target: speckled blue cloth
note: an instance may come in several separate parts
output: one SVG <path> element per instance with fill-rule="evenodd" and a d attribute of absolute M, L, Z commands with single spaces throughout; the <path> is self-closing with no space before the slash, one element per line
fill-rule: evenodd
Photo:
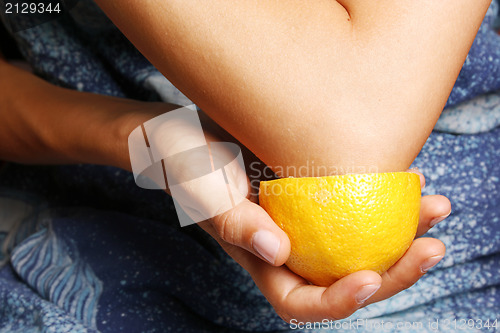
<path fill-rule="evenodd" d="M 148 191 L 137 187 L 130 173 L 115 168 L 89 165 L 65 166 L 26 166 L 9 164 L 0 171 L 0 207 L 16 210 L 7 220 L 11 221 L 9 228 L 0 233 L 4 259 L 9 261 L 0 271 L 0 332 L 277 332 L 296 331 L 296 327 L 282 322 L 246 272 L 237 264 L 208 236 L 196 226 L 180 228 L 171 199 L 161 191 Z M 500 82 L 500 43 L 491 26 L 498 8 L 495 1 L 476 40 L 448 102 L 451 118 L 440 120 L 440 130 L 454 133 L 433 132 L 414 163 L 428 178 L 424 194 L 444 194 L 452 200 L 453 212 L 448 219 L 431 230 L 429 234 L 442 240 L 447 246 L 447 254 L 441 263 L 412 287 L 392 298 L 362 309 L 346 320 L 300 329 L 305 332 L 335 331 L 344 332 L 402 331 L 417 332 L 451 331 L 472 332 L 485 325 L 492 326 L 500 317 L 500 128 L 492 123 Z M 22 26 L 29 26 L 29 16 L 13 21 L 5 15 L 1 18 L 11 30 L 23 53 L 38 75 L 53 83 L 74 89 L 143 100 L 162 100 L 184 105 L 190 102 L 144 59 L 91 1 L 81 0 L 70 12 L 59 19 L 25 30 Z M 481 97 L 491 107 L 477 107 L 470 118 L 468 103 L 480 104 Z M 460 132 L 476 134 L 456 135 Z M 488 331 L 499 331 L 491 326 Z"/>
<path fill-rule="evenodd" d="M 497 2 L 493 1 L 484 20 L 477 37 L 472 47 L 445 108 L 435 128 L 437 130 L 445 132 L 470 134 L 486 132 L 500 125 L 500 94 L 499 90 L 500 58 L 500 37 L 495 30 L 494 26 L 499 10 Z"/>
<path fill-rule="evenodd" d="M 500 93 L 496 92 L 479 96 L 455 106 L 449 107 L 444 110 L 434 128 L 434 130 L 452 133 L 471 134 L 487 132 L 495 128 L 500 125 Z"/>

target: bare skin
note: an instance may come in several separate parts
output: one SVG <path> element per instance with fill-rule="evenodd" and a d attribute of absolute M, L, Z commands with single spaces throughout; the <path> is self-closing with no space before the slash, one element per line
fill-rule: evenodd
<path fill-rule="evenodd" d="M 296 1 L 262 2 L 246 1 L 228 2 L 221 0 L 211 2 L 209 8 L 198 1 L 158 1 L 140 2 L 125 0 L 121 2 L 97 1 L 114 22 L 154 65 L 239 142 L 246 146 L 268 165 L 300 167 L 310 161 L 333 168 L 331 173 L 374 167 L 380 172 L 406 170 L 422 147 L 443 107 L 490 1 L 380 1 L 376 2 L 348 1 L 319 1 L 312 6 Z M 283 319 L 317 320 L 344 318 L 363 305 L 387 298 L 415 283 L 424 273 L 425 264 L 444 255 L 444 245 L 436 239 L 418 238 L 404 257 L 382 276 L 370 271 L 358 272 L 338 281 L 328 288 L 312 286 L 282 265 L 288 257 L 290 249 L 288 238 L 255 202 L 248 200 L 231 210 L 201 224 L 238 263 L 248 270 L 263 293 Z M 54 125 L 43 112 L 57 112 L 47 104 L 26 109 L 26 100 L 11 99 L 7 93 L 1 118 L 13 117 L 14 110 L 23 113 L 25 118 L 11 118 L 11 135 L 5 139 L 14 145 L 1 144 L 0 151 L 5 158 L 25 162 L 87 162 L 109 164 L 129 169 L 125 138 L 131 130 L 146 120 L 168 110 L 161 105 L 118 100 L 49 88 L 37 82 L 29 92 L 30 97 L 38 91 L 40 97 L 63 95 L 69 98 L 48 100 L 56 105 L 64 100 L 78 117 L 68 117 Z M 419 235 L 428 230 L 432 221 L 450 213 L 450 202 L 442 196 L 423 197 Z M 260 230 L 271 231 L 279 247 L 274 259 L 267 264 L 253 246 L 253 236 Z M 367 284 L 381 287 L 370 299 L 360 303 L 356 296 Z M 28 91 L 15 91 L 3 81 L 5 91 L 24 96 Z M 83 136 L 79 123 L 93 124 Z M 206 194 L 200 189 L 193 192 L 201 202 Z M 30 121 L 35 115 L 28 112 L 40 112 L 36 124 Z M 218 135 L 207 133 L 209 140 L 219 141 Z M 121 110 L 111 116 L 105 112 L 110 109 Z M 117 142 L 111 148 L 101 142 Z M 69 131 L 57 131 L 64 126 Z"/>
<path fill-rule="evenodd" d="M 144 55 L 186 95 L 198 104 L 208 115 L 270 166 L 299 168 L 312 163 L 330 168 L 324 174 L 346 173 L 358 170 L 405 171 L 423 146 L 442 110 L 490 2 L 486 0 L 400 1 L 393 0 L 375 1 L 350 0 L 305 2 L 301 1 L 212 1 L 186 0 L 137 2 L 125 0 L 120 3 L 98 0 L 98 4 Z M 240 249 L 253 249 L 252 239 L 258 230 L 266 229 L 273 232 L 279 245 L 273 265 L 280 266 L 289 255 L 288 239 L 273 227 L 265 213 L 250 204 L 237 208 L 202 226 L 241 264 L 251 273 L 260 288 L 283 319 L 300 318 L 305 320 L 345 317 L 361 306 L 354 297 L 365 285 L 382 285 L 367 303 L 384 299 L 413 284 L 423 274 L 419 267 L 444 255 L 444 245 L 436 239 L 417 239 L 404 258 L 381 278 L 372 272 L 359 272 L 337 282 L 327 289 L 308 285 L 285 269 L 267 266 Z M 434 201 L 443 217 L 450 211 L 449 201 Z M 280 176 L 308 176 L 314 171 L 310 169 L 304 174 L 281 173 Z M 419 229 L 426 230 L 428 220 Z"/>
<path fill-rule="evenodd" d="M 312 164 L 332 167 L 327 173 L 338 173 L 355 168 L 376 168 L 378 172 L 406 170 L 421 149 L 442 110 L 490 2 L 486 0 L 403 0 L 364 1 L 360 0 L 327 0 L 308 2 L 294 0 L 266 1 L 243 0 L 229 1 L 176 0 L 172 1 L 153 0 L 145 2 L 126 0 L 118 2 L 98 0 L 98 4 L 133 43 L 159 70 L 213 119 L 270 166 L 300 166 Z"/>
<path fill-rule="evenodd" d="M 26 71 L 12 66 L 0 57 L 0 117 L 1 121 L 0 138 L 0 159 L 21 163 L 38 164 L 90 163 L 119 166 L 130 170 L 130 163 L 128 159 L 127 136 L 137 126 L 146 120 L 178 107 L 162 103 L 145 103 L 106 96 L 74 91 L 52 85 Z"/>
<path fill-rule="evenodd" d="M 112 165 L 131 170 L 127 147 L 127 137 L 130 132 L 145 121 L 177 107 L 160 103 L 146 103 L 72 91 L 51 85 L 30 74 L 0 60 L 0 86 L 5 93 L 0 96 L 0 158 L 21 163 L 57 164 L 62 163 L 91 163 Z M 313 286 L 281 265 L 285 262 L 290 250 L 288 238 L 276 225 L 262 208 L 255 203 L 255 197 L 250 196 L 237 207 L 199 225 L 214 237 L 234 259 L 250 272 L 259 287 L 284 320 L 292 318 L 307 320 L 322 318 L 342 318 L 365 304 L 387 298 L 416 282 L 423 273 L 419 268 L 429 257 L 444 255 L 444 247 L 438 240 L 427 238 L 418 240 L 404 258 L 382 277 L 373 272 L 366 271 L 353 274 L 327 288 Z M 450 204 L 447 198 L 437 195 L 423 197 L 418 235 L 423 235 L 430 227 L 430 222 L 450 212 Z M 259 230 L 271 231 L 279 239 L 280 249 L 275 260 L 270 263 L 265 262 L 263 257 L 253 249 L 252 237 Z M 229 134 L 208 118 L 202 120 L 208 141 L 234 141 Z M 356 295 L 363 285 L 381 284 L 381 289 L 363 305 L 356 302 Z M 193 189 L 193 200 L 203 201 L 206 194 L 202 189 Z M 304 298 L 313 299 L 314 303 L 304 302 Z M 87 125 L 83 131 L 81 123 Z M 252 158 L 247 158 L 245 162 L 251 162 Z M 426 180 L 421 176 L 422 185 Z M 44 103 L 36 102 L 44 99 Z"/>

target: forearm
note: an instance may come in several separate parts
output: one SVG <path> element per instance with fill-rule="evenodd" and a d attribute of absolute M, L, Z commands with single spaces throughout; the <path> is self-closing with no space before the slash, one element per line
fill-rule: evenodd
<path fill-rule="evenodd" d="M 146 103 L 69 90 L 52 85 L 23 70 L 11 66 L 0 59 L 0 124 L 0 159 L 24 163 L 58 164 L 63 163 L 89 163 L 111 165 L 130 169 L 127 142 L 128 134 L 143 122 L 168 110 L 168 106 L 157 103 L 150 103 L 145 107 Z"/>
<path fill-rule="evenodd" d="M 115 2 L 100 0 L 99 4 L 126 35 L 156 67 L 215 120 L 269 165 L 282 167 L 312 165 L 329 166 L 338 171 L 364 167 L 385 171 L 406 170 L 425 142 L 446 101 L 489 3 L 484 0 L 400 1 L 340 1 L 343 6 L 334 1 L 299 2 L 295 1 L 213 1 L 207 2 L 192 0 L 167 1 L 155 0 L 140 2 L 129 0 Z"/>

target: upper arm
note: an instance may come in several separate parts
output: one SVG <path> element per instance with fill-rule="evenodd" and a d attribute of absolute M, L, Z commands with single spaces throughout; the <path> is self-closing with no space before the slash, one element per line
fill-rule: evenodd
<path fill-rule="evenodd" d="M 489 4 L 487 0 L 383 0 L 377 1 L 355 0 L 281 1 L 173 0 L 168 1 L 156 0 L 145 1 L 125 0 L 118 2 L 98 0 L 99 4 L 140 51 L 181 90 L 215 120 L 268 164 L 274 166 L 298 166 L 310 163 L 345 168 L 361 166 L 375 166 L 381 171 L 400 170 L 409 166 L 424 143 L 443 107 Z"/>

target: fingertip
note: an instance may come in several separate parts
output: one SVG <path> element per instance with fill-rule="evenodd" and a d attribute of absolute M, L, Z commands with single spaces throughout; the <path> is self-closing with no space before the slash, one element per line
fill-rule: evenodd
<path fill-rule="evenodd" d="M 432 243 L 428 242 L 427 245 L 429 249 L 426 258 L 421 261 L 420 266 L 420 270 L 422 274 L 426 273 L 432 268 L 438 264 L 444 257 L 446 253 L 446 247 L 443 242 L 437 239 L 432 239 Z"/>
<path fill-rule="evenodd" d="M 253 234 L 251 241 L 251 247 L 257 255 L 264 259 L 265 261 L 274 266 L 280 266 L 284 264 L 288 258 L 290 251 L 290 241 L 284 232 L 280 228 L 279 231 L 275 230 L 260 229 Z"/>
<path fill-rule="evenodd" d="M 251 242 L 252 247 L 256 253 L 262 257 L 271 264 L 274 264 L 280 248 L 280 239 L 272 232 L 268 230 L 259 230 L 253 234 Z"/>
<path fill-rule="evenodd" d="M 382 281 L 382 277 L 377 273 L 373 271 L 366 270 L 355 273 L 359 276 L 356 276 L 359 285 L 355 294 L 354 293 L 354 298 L 357 304 L 361 306 L 363 304 L 369 299 L 380 289 Z"/>
<path fill-rule="evenodd" d="M 382 275 L 383 283 L 381 288 L 374 296 L 369 298 L 365 304 L 369 304 L 386 299 L 401 291 L 410 287 L 418 281 L 429 269 L 433 267 L 444 257 L 445 251 L 445 246 L 441 241 L 433 238 L 419 238 L 414 241 L 403 257 L 384 273 Z"/>
<path fill-rule="evenodd" d="M 440 255 L 444 256 L 446 253 L 446 246 L 442 241 L 438 239 L 432 238 L 433 240 L 433 247 L 435 251 L 436 255 Z"/>
<path fill-rule="evenodd" d="M 290 241 L 287 235 L 271 218 L 263 208 L 253 203 L 253 208 L 256 209 L 250 221 L 244 225 L 249 228 L 250 240 L 250 244 L 249 249 L 270 264 L 274 266 L 280 266 L 284 264 L 289 257 L 291 248 Z"/>
<path fill-rule="evenodd" d="M 448 216 L 451 212 L 451 208 L 452 209 L 450 200 L 446 197 L 442 195 L 432 195 L 435 199 L 434 205 L 435 207 L 436 214 L 439 214 L 440 216 L 444 215 Z"/>
<path fill-rule="evenodd" d="M 451 213 L 451 203 L 447 197 L 440 195 L 429 195 L 422 197 L 421 204 L 421 220 L 423 223 L 422 229 L 419 234 L 421 234 L 434 226 L 448 217 Z"/>
<path fill-rule="evenodd" d="M 447 218 L 451 213 L 451 211 L 447 213 L 447 214 L 433 218 L 429 223 L 429 228 L 431 228 L 435 226 L 437 224 L 441 222 Z"/>
<path fill-rule="evenodd" d="M 419 255 L 419 257 L 423 258 L 438 255 L 444 255 L 446 251 L 446 247 L 444 243 L 440 240 L 435 238 L 427 237 L 421 237 L 423 238 L 416 239 L 411 246 L 409 250 Z"/>
<path fill-rule="evenodd" d="M 278 230 L 282 231 L 279 233 L 280 245 L 279 251 L 273 266 L 279 266 L 283 265 L 287 261 L 290 254 L 291 248 L 290 240 L 289 239 L 285 232 L 280 229 Z"/>
<path fill-rule="evenodd" d="M 376 272 L 368 270 L 365 270 L 356 272 L 344 277 L 336 282 L 326 289 L 323 295 L 330 304 L 331 309 L 335 309 L 335 316 L 340 318 L 347 317 L 355 311 L 374 295 L 380 289 L 382 282 L 382 277 Z"/>
<path fill-rule="evenodd" d="M 356 292 L 355 299 L 357 303 L 357 304 L 361 305 L 363 304 L 369 299 L 380 289 L 381 285 L 382 284 L 368 284 L 363 286 Z"/>
<path fill-rule="evenodd" d="M 411 248 L 412 252 L 411 255 L 415 258 L 418 265 L 420 271 L 420 275 L 424 274 L 440 262 L 446 253 L 446 247 L 444 243 L 440 240 L 433 238 L 421 238 L 414 241 L 414 243 Z"/>
<path fill-rule="evenodd" d="M 426 259 L 425 261 L 421 263 L 420 268 L 422 274 L 424 274 L 428 272 L 429 270 L 435 266 L 443 259 L 444 255 L 437 255 Z"/>

